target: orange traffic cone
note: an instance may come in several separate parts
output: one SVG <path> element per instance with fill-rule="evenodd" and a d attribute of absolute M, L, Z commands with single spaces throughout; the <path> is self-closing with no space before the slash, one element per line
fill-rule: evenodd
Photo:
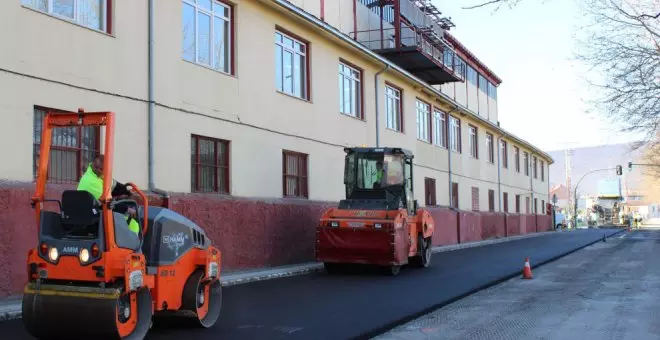
<path fill-rule="evenodd" d="M 525 261 L 523 272 L 523 279 L 532 279 L 532 274 L 531 267 L 529 262 L 529 258 L 526 258 Z"/>

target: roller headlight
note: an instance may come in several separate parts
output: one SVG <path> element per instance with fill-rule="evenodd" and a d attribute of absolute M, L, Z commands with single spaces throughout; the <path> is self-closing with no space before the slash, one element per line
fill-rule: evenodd
<path fill-rule="evenodd" d="M 374 224 L 374 228 L 378 229 L 382 228 L 382 224 L 378 223 L 375 223 L 377 224 Z"/>
<path fill-rule="evenodd" d="M 58 251 L 56 247 L 51 247 L 50 251 L 49 252 L 49 259 L 54 262 L 56 262 L 59 256 L 59 255 Z"/>
<path fill-rule="evenodd" d="M 215 262 L 210 262 L 208 268 L 207 276 L 211 278 L 214 278 L 218 276 L 218 264 Z"/>
<path fill-rule="evenodd" d="M 143 286 L 143 275 L 141 270 L 134 270 L 136 271 L 132 271 L 129 275 L 129 291 L 133 291 Z"/>
<path fill-rule="evenodd" d="M 339 225 L 339 223 L 337 222 L 331 222 L 330 225 L 331 223 L 331 227 L 338 227 Z"/>
<path fill-rule="evenodd" d="M 80 252 L 79 257 L 81 263 L 85 263 L 89 261 L 90 257 L 90 254 L 87 248 L 82 248 Z"/>

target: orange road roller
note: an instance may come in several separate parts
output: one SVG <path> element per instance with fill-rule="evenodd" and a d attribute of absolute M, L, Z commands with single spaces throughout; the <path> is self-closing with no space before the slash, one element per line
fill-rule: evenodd
<path fill-rule="evenodd" d="M 211 245 L 211 241 L 200 227 L 182 215 L 163 207 L 150 207 L 148 197 L 133 183 L 123 185 L 113 180 L 112 174 L 115 116 L 113 112 L 85 113 L 82 109 L 77 112 L 48 111 L 43 124 L 36 190 L 31 204 L 35 209 L 38 228 L 38 241 L 36 247 L 28 251 L 27 262 L 28 281 L 24 288 L 22 307 L 22 319 L 25 327 L 32 336 L 42 339 L 143 339 L 150 330 L 154 318 L 162 315 L 179 316 L 192 321 L 198 326 L 208 328 L 216 323 L 221 312 L 222 296 L 220 280 L 221 252 Z M 45 199 L 45 193 L 53 129 L 79 126 L 99 126 L 105 129 L 105 153 L 96 167 L 98 172 L 98 198 L 89 190 L 65 190 L 60 199 Z M 122 186 L 131 194 L 117 197 L 113 195 L 117 186 Z M 132 194 L 139 196 L 140 205 Z M 134 231 L 128 226 L 137 226 Z"/>

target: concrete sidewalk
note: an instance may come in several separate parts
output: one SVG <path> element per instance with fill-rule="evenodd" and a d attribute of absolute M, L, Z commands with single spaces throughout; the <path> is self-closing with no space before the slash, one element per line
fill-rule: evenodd
<path fill-rule="evenodd" d="M 533 280 L 521 280 L 519 276 L 441 308 L 374 338 L 378 340 L 432 339 L 549 339 L 660 339 L 660 316 L 657 312 L 660 296 L 656 293 L 660 288 L 660 264 L 656 259 L 660 251 L 660 230 L 649 231 L 634 231 L 597 243 L 535 270 Z"/>
<path fill-rule="evenodd" d="M 264 269 L 249 270 L 241 271 L 227 271 L 221 274 L 222 276 L 221 281 L 223 286 L 231 286 L 266 280 L 307 274 L 323 270 L 323 264 L 318 262 L 308 262 L 310 263 L 297 264 Z M 481 241 L 443 246 L 437 246 L 433 248 L 433 253 L 437 253 L 482 246 L 541 236 L 554 233 L 554 231 L 544 232 L 513 236 L 506 238 L 498 238 Z M 21 319 L 21 296 L 2 299 L 0 299 L 0 322 L 10 320 Z"/>

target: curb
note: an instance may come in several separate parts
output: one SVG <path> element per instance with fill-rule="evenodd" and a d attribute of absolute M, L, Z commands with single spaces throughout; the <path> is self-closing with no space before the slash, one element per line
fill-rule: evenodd
<path fill-rule="evenodd" d="M 426 308 L 420 311 L 372 330 L 351 339 L 370 339 L 383 334 L 397 327 L 421 317 L 443 307 L 481 291 L 521 275 L 520 269 L 492 281 L 453 298 Z M 609 238 L 624 232 L 626 229 L 615 232 L 605 237 L 601 238 L 569 251 L 559 254 L 544 261 L 541 261 L 530 267 L 532 268 L 536 268 L 552 262 L 592 245 L 598 242 L 602 242 L 604 239 Z"/>
<path fill-rule="evenodd" d="M 228 274 L 221 280 L 222 286 L 226 287 L 274 279 L 303 275 L 325 270 L 323 264 L 316 262 L 299 264 L 252 271 L 236 272 Z M 450 245 L 433 246 L 432 252 L 437 253 L 477 247 L 508 242 L 547 235 L 556 232 L 554 231 L 533 233 L 502 238 L 491 239 L 487 240 Z M 0 300 L 0 322 L 20 319 L 22 315 L 21 306 L 21 299 L 19 298 L 15 301 L 3 304 Z"/>

